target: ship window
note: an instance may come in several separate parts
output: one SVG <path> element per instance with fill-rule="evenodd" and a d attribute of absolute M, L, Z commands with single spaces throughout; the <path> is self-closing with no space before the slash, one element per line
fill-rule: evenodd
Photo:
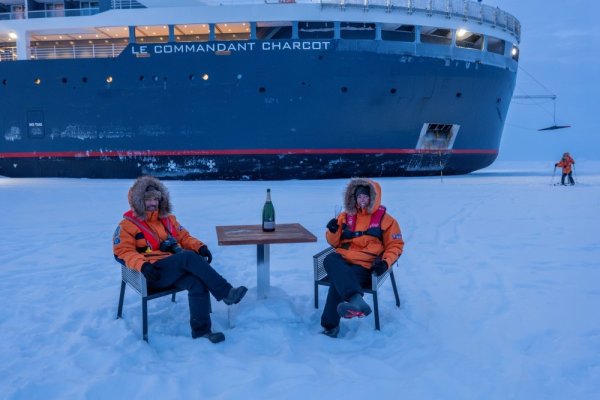
<path fill-rule="evenodd" d="M 365 23 L 345 22 L 341 22 L 340 28 L 341 30 L 341 39 L 375 39 L 375 23 Z"/>
<path fill-rule="evenodd" d="M 392 41 L 415 42 L 415 27 L 411 25 L 387 24 L 382 24 L 382 40 Z"/>
<path fill-rule="evenodd" d="M 140 25 L 135 27 L 135 31 L 136 43 L 167 43 L 169 38 L 169 30 L 167 25 Z"/>
<path fill-rule="evenodd" d="M 6 42 L 4 43 L 0 42 L 0 61 L 9 61 L 16 60 L 17 56 L 15 43 Z"/>
<path fill-rule="evenodd" d="M 225 41 L 246 40 L 250 39 L 250 22 L 243 22 L 241 23 L 225 23 L 215 24 L 215 39 L 218 41 Z"/>
<path fill-rule="evenodd" d="M 490 52 L 502 55 L 505 53 L 505 42 L 504 40 L 493 37 L 488 37 L 487 50 Z"/>
<path fill-rule="evenodd" d="M 434 27 L 422 26 L 421 31 L 420 38 L 422 43 L 437 44 L 443 44 L 447 45 L 451 44 L 452 40 L 452 35 L 450 29 Z"/>
<path fill-rule="evenodd" d="M 116 57 L 128 46 L 129 36 L 128 27 L 99 27 L 90 32 L 82 30 L 68 33 L 58 33 L 31 32 L 30 51 L 30 57 L 33 59 L 58 59 L 81 58 L 109 58 Z"/>
<path fill-rule="evenodd" d="M 456 45 L 457 47 L 473 49 L 481 50 L 483 46 L 483 35 L 470 32 L 466 31 L 462 29 L 458 29 L 456 32 Z"/>
<path fill-rule="evenodd" d="M 430 123 L 424 123 L 417 145 L 417 150 L 447 150 L 452 149 L 455 140 L 460 127 L 460 125 L 452 124 Z"/>
<path fill-rule="evenodd" d="M 256 33 L 257 39 L 261 40 L 282 39 L 292 39 L 292 22 L 256 22 Z"/>
<path fill-rule="evenodd" d="M 210 35 L 210 28 L 209 24 L 183 24 L 179 25 L 175 25 L 174 30 L 176 37 L 176 42 L 204 42 L 209 41 Z"/>
<path fill-rule="evenodd" d="M 299 38 L 318 39 L 333 39 L 334 35 L 334 22 L 316 21 L 303 21 L 298 23 L 298 32 Z"/>

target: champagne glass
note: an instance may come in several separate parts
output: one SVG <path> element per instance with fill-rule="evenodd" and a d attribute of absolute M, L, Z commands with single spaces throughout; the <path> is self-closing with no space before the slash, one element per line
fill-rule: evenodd
<path fill-rule="evenodd" d="M 338 219 L 337 218 L 341 212 L 342 211 L 342 207 L 341 206 L 336 204 L 335 206 L 334 204 L 334 218 Z"/>

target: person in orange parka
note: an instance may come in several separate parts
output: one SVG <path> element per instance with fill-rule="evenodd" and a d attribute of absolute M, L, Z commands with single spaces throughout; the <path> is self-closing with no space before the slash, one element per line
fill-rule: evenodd
<path fill-rule="evenodd" d="M 575 182 L 572 176 L 572 167 L 575 163 L 574 159 L 570 156 L 569 152 L 565 152 L 559 162 L 555 164 L 555 167 L 561 167 L 562 171 L 561 184 L 565 186 L 565 177 L 568 176 L 569 184 L 574 186 Z"/>
<path fill-rule="evenodd" d="M 371 179 L 355 178 L 350 181 L 346 188 L 344 196 L 344 212 L 327 223 L 326 240 L 336 250 L 325 258 L 324 267 L 331 281 L 326 302 L 321 319 L 321 323 L 327 336 L 338 337 L 340 318 L 362 317 L 371 314 L 371 308 L 363 299 L 364 292 L 363 287 L 370 285 L 372 273 L 380 275 L 390 268 L 403 252 L 404 243 L 398 222 L 386 210 L 381 204 L 381 186 Z"/>
<path fill-rule="evenodd" d="M 188 291 L 188 299 L 190 314 L 190 323 L 193 338 L 204 337 L 216 344 L 226 338 L 221 332 L 212 332 L 210 316 L 210 294 L 228 305 L 238 303 L 244 296 L 248 289 L 243 286 L 235 288 L 211 267 L 212 255 L 206 244 L 192 236 L 177 220 L 171 212 L 172 207 L 168 190 L 157 178 L 150 176 L 142 176 L 135 181 L 128 193 L 128 198 L 131 209 L 125 213 L 113 236 L 113 251 L 116 260 L 127 267 L 140 272 L 145 276 L 149 288 L 159 289 L 174 286 Z"/>

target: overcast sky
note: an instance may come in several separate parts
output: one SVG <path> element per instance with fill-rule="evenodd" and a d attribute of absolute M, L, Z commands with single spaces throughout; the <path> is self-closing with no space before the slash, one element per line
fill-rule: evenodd
<path fill-rule="evenodd" d="M 600 90 L 600 29 L 598 21 L 600 14 L 600 0 L 483 0 L 484 4 L 496 6 L 514 15 L 521 22 L 522 28 L 520 64 L 515 95 L 556 94 L 556 124 L 572 125 L 570 129 L 542 132 L 536 130 L 553 124 L 553 105 L 551 99 L 538 101 L 515 99 L 511 104 L 502 139 L 499 160 L 554 159 L 558 160 L 564 151 L 570 151 L 576 159 L 600 159 L 600 102 L 598 98 Z"/>

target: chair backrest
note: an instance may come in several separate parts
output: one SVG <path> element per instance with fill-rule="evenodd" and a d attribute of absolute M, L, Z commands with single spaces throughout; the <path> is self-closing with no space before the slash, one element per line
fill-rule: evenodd
<path fill-rule="evenodd" d="M 314 276 L 315 281 L 318 281 L 322 279 L 327 276 L 323 263 L 326 256 L 335 251 L 334 247 L 329 247 L 319 252 L 313 256 Z M 385 281 L 390 275 L 391 269 L 397 264 L 397 260 L 386 272 L 379 276 L 375 275 L 376 274 L 372 275 L 371 290 L 376 291 Z"/>
<path fill-rule="evenodd" d="M 332 247 L 329 247 L 314 255 L 313 257 L 314 273 L 314 278 L 316 282 L 322 279 L 327 276 L 327 272 L 326 272 L 323 264 L 325 257 L 336 250 Z"/>
<path fill-rule="evenodd" d="M 122 280 L 125 282 L 139 294 L 143 297 L 147 297 L 148 296 L 146 279 L 145 279 L 144 275 L 139 272 L 129 268 L 121 264 Z"/>

